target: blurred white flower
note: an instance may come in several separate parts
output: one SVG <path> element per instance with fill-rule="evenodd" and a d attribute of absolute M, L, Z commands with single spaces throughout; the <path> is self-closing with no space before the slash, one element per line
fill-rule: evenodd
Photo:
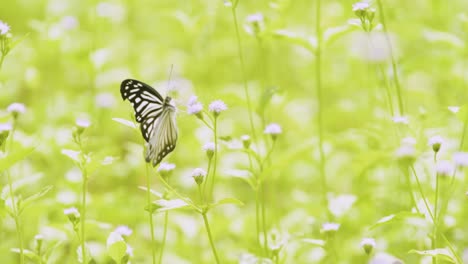
<path fill-rule="evenodd" d="M 444 139 L 440 136 L 437 135 L 430 138 L 428 143 L 432 148 L 434 152 L 438 152 L 439 151 L 441 147 L 444 142 Z"/>
<path fill-rule="evenodd" d="M 127 245 L 126 254 L 128 254 L 128 256 L 132 257 L 134 256 L 133 252 L 133 248 L 128 244 Z"/>
<path fill-rule="evenodd" d="M 65 209 L 64 210 L 64 214 L 67 216 L 75 216 L 73 217 L 79 218 L 80 216 L 80 214 L 77 208 L 73 207 Z"/>
<path fill-rule="evenodd" d="M 212 142 L 207 142 L 207 143 L 203 145 L 202 149 L 205 151 L 214 151 L 215 149 L 215 144 Z"/>
<path fill-rule="evenodd" d="M 78 27 L 78 20 L 73 16 L 64 16 L 60 22 L 61 25 L 64 29 L 69 30 L 73 29 Z"/>
<path fill-rule="evenodd" d="M 468 152 L 456 152 L 455 154 L 454 152 L 453 158 L 455 165 L 459 167 L 468 167 Z"/>
<path fill-rule="evenodd" d="M 34 236 L 34 240 L 39 241 L 40 241 L 44 240 L 44 236 L 42 234 L 38 234 Z"/>
<path fill-rule="evenodd" d="M 25 106 L 24 104 L 15 102 L 15 103 L 10 104 L 7 108 L 7 110 L 8 112 L 13 114 L 13 115 L 17 114 L 16 115 L 24 113 L 26 110 Z"/>
<path fill-rule="evenodd" d="M 126 9 L 121 5 L 116 3 L 102 2 L 96 6 L 96 11 L 98 16 L 108 18 L 114 22 L 122 22 L 126 15 Z"/>
<path fill-rule="evenodd" d="M 409 145 L 413 146 L 416 145 L 417 141 L 414 137 L 406 137 L 401 140 L 402 145 Z"/>
<path fill-rule="evenodd" d="M 129 236 L 133 233 L 132 228 L 131 230 L 128 226 L 123 225 L 119 226 L 113 231 L 121 235 L 122 236 Z"/>
<path fill-rule="evenodd" d="M 407 124 L 405 125 L 409 124 L 409 120 L 408 117 L 404 116 L 396 116 L 392 118 L 392 121 L 397 124 Z"/>
<path fill-rule="evenodd" d="M 436 171 L 438 176 L 446 177 L 452 175 L 452 174 L 454 170 L 454 167 L 451 161 L 443 160 L 438 162 L 436 166 Z"/>
<path fill-rule="evenodd" d="M 214 100 L 216 101 L 211 102 L 208 108 L 209 108 L 209 111 L 213 113 L 216 116 L 220 114 L 222 112 L 228 109 L 225 103 L 221 100 Z"/>
<path fill-rule="evenodd" d="M 10 28 L 8 24 L 0 20 L 0 35 L 6 35 L 10 30 Z"/>
<path fill-rule="evenodd" d="M 455 114 L 459 112 L 460 108 L 459 106 L 448 106 L 448 110 Z"/>
<path fill-rule="evenodd" d="M 111 232 L 108 238 L 107 239 L 107 247 L 109 247 L 114 244 L 121 241 L 125 241 L 124 240 L 121 235 L 122 234 L 120 234 L 116 232 Z"/>
<path fill-rule="evenodd" d="M 327 222 L 329 223 L 324 223 L 322 226 L 321 232 L 324 233 L 330 233 L 335 232 L 339 229 L 340 225 L 341 224 L 335 223 Z"/>
<path fill-rule="evenodd" d="M 369 8 L 370 7 L 369 3 L 365 2 L 360 2 L 353 4 L 353 11 L 355 12 L 361 10 L 365 10 Z"/>
<path fill-rule="evenodd" d="M 370 254 L 375 247 L 376 247 L 376 243 L 374 239 L 372 238 L 363 238 L 360 243 L 360 245 L 364 250 L 367 253 L 365 254 Z"/>
<path fill-rule="evenodd" d="M 204 169 L 200 168 L 195 168 L 192 172 L 192 176 L 196 183 L 199 185 L 202 183 L 206 175 L 206 171 Z"/>
<path fill-rule="evenodd" d="M 116 101 L 116 100 L 113 94 L 108 92 L 103 92 L 98 94 L 97 93 L 95 101 L 97 106 L 101 108 L 111 108 L 115 105 Z"/>
<path fill-rule="evenodd" d="M 203 105 L 198 101 L 198 97 L 196 96 L 191 96 L 188 101 L 187 104 L 187 110 L 188 114 L 194 115 L 198 115 L 203 109 Z"/>
<path fill-rule="evenodd" d="M 0 134 L 4 132 L 8 132 L 12 130 L 12 126 L 11 123 L 0 123 Z"/>
<path fill-rule="evenodd" d="M 77 126 L 78 127 L 84 129 L 84 128 L 88 128 L 91 124 L 91 123 L 88 119 L 84 118 L 77 118 L 75 122 L 75 123 Z"/>
<path fill-rule="evenodd" d="M 251 139 L 249 135 L 242 135 L 241 138 L 241 140 L 243 144 L 244 148 L 246 148 L 246 149 L 250 147 L 251 141 Z"/>
<path fill-rule="evenodd" d="M 162 164 L 161 162 L 157 171 L 161 174 L 161 176 L 164 178 L 168 177 L 176 167 L 176 165 L 172 163 L 162 162 Z"/>
<path fill-rule="evenodd" d="M 265 134 L 276 135 L 278 135 L 282 133 L 282 129 L 280 125 L 276 123 L 272 123 L 268 125 L 267 125 L 264 131 Z"/>
<path fill-rule="evenodd" d="M 398 159 L 414 159 L 416 156 L 416 152 L 414 146 L 410 145 L 402 145 L 396 150 L 395 155 Z"/>

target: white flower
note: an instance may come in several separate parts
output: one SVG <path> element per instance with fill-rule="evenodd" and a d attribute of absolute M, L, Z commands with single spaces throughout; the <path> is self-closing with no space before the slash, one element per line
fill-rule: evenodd
<path fill-rule="evenodd" d="M 365 10 L 369 8 L 370 7 L 369 3 L 365 2 L 360 2 L 353 4 L 353 10 L 354 12 L 360 10 Z"/>
<path fill-rule="evenodd" d="M 399 159 L 413 159 L 415 158 L 415 154 L 416 152 L 414 146 L 410 145 L 401 145 L 403 146 L 399 147 L 395 153 L 395 156 Z"/>
<path fill-rule="evenodd" d="M 8 132 L 12 130 L 12 126 L 11 123 L 1 123 L 0 126 L 0 134 L 4 132 Z"/>
<path fill-rule="evenodd" d="M 124 240 L 120 234 L 116 232 L 111 232 L 108 238 L 107 239 L 107 247 L 109 247 L 118 242 L 123 241 L 124 241 Z"/>
<path fill-rule="evenodd" d="M 449 176 L 453 173 L 454 169 L 454 167 L 452 163 L 450 161 L 442 160 L 443 161 L 439 161 L 436 166 L 437 175 L 440 176 Z"/>
<path fill-rule="evenodd" d="M 468 152 L 456 152 L 458 153 L 454 153 L 453 158 L 455 165 L 461 167 L 468 167 Z"/>
<path fill-rule="evenodd" d="M 276 123 L 272 123 L 268 125 L 267 125 L 264 131 L 265 134 L 276 135 L 278 135 L 282 133 L 282 129 L 280 125 Z"/>
<path fill-rule="evenodd" d="M 10 104 L 7 109 L 8 112 L 13 114 L 14 115 L 25 113 L 26 109 L 24 104 L 15 102 L 15 103 Z"/>
<path fill-rule="evenodd" d="M 223 101 L 219 100 L 214 100 L 216 101 L 211 102 L 209 106 L 209 111 L 213 113 L 216 116 L 220 114 L 222 112 L 228 109 L 227 108 L 226 104 Z"/>
<path fill-rule="evenodd" d="M 111 108 L 115 105 L 116 101 L 115 97 L 110 93 L 106 92 L 102 92 L 102 93 L 97 94 L 95 100 L 97 106 L 101 108 Z"/>
<path fill-rule="evenodd" d="M 404 116 L 396 116 L 392 118 L 392 121 L 397 124 L 405 124 L 405 125 L 409 124 L 409 122 L 408 117 Z"/>
<path fill-rule="evenodd" d="M 39 241 L 44 240 L 44 236 L 42 234 L 39 234 L 35 235 L 34 239 L 37 241 Z"/>
<path fill-rule="evenodd" d="M 84 128 L 88 128 L 91 124 L 89 120 L 85 118 L 77 118 L 75 122 L 75 123 L 77 126 L 78 127 L 84 129 Z"/>
<path fill-rule="evenodd" d="M 63 28 L 68 30 L 76 28 L 78 25 L 79 24 L 77 18 L 73 16 L 66 16 L 64 17 L 63 17 L 60 23 L 61 24 Z"/>
<path fill-rule="evenodd" d="M 159 164 L 158 172 L 162 172 L 163 171 L 167 172 L 171 171 L 175 169 L 176 165 L 172 163 L 163 162 Z"/>
<path fill-rule="evenodd" d="M 6 35 L 10 30 L 10 28 L 8 24 L 0 20 L 0 35 Z"/>
<path fill-rule="evenodd" d="M 133 233 L 132 228 L 131 230 L 128 226 L 123 225 L 119 226 L 113 231 L 121 235 L 122 236 L 129 236 Z"/>
<path fill-rule="evenodd" d="M 77 208 L 73 207 L 65 209 L 64 210 L 64 214 L 69 217 L 72 216 L 76 217 L 74 218 L 79 218 L 80 216 L 80 214 Z"/>
<path fill-rule="evenodd" d="M 133 252 L 133 248 L 128 244 L 127 245 L 126 254 L 128 254 L 128 256 L 132 257 L 134 256 Z"/>
<path fill-rule="evenodd" d="M 332 223 L 328 222 L 329 223 L 325 223 L 322 225 L 322 229 L 321 232 L 324 233 L 328 233 L 335 232 L 339 229 L 340 225 L 341 224 L 336 223 Z"/>
<path fill-rule="evenodd" d="M 448 106 L 448 110 L 455 114 L 459 112 L 460 108 L 459 106 Z"/>
<path fill-rule="evenodd" d="M 249 135 L 242 135 L 241 138 L 241 140 L 243 144 L 244 148 L 248 149 L 249 148 L 251 143 L 251 139 Z"/>
<path fill-rule="evenodd" d="M 438 152 L 439 151 L 441 146 L 444 142 L 443 138 L 442 137 L 437 135 L 438 136 L 434 136 L 429 139 L 429 144 L 432 148 L 434 152 Z"/>
<path fill-rule="evenodd" d="M 199 185 L 202 183 L 206 175 L 206 171 L 204 169 L 200 168 L 195 168 L 192 172 L 192 176 L 196 183 Z"/>
<path fill-rule="evenodd" d="M 263 15 L 260 13 L 254 13 L 256 14 L 252 14 L 248 16 L 247 17 L 247 22 L 251 23 L 255 23 L 262 22 L 264 19 Z"/>
<path fill-rule="evenodd" d="M 364 250 L 367 253 L 365 254 L 370 254 L 373 249 L 374 248 L 376 247 L 376 243 L 374 239 L 372 238 L 363 238 L 361 241 L 360 245 Z"/>
<path fill-rule="evenodd" d="M 416 145 L 417 141 L 414 137 L 406 137 L 401 140 L 402 145 Z"/>
<path fill-rule="evenodd" d="M 214 151 L 215 149 L 215 144 L 213 142 L 209 142 L 205 144 L 204 144 L 202 148 L 205 151 Z"/>
<path fill-rule="evenodd" d="M 197 96 L 191 96 L 188 101 L 187 106 L 187 112 L 192 115 L 197 115 L 203 110 L 203 106 L 198 100 Z"/>

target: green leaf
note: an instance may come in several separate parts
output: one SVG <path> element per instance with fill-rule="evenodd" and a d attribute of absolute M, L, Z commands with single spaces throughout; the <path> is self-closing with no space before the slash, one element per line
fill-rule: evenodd
<path fill-rule="evenodd" d="M 181 199 L 165 200 L 167 199 L 161 199 L 153 202 L 156 206 L 157 207 L 156 212 L 161 212 L 173 210 L 185 207 L 190 205 Z"/>
<path fill-rule="evenodd" d="M 138 129 L 138 125 L 135 123 L 129 120 L 120 118 L 113 118 L 111 119 L 121 124 L 131 128 L 134 129 Z"/>
<path fill-rule="evenodd" d="M 19 208 L 19 214 L 29 205 L 33 202 L 39 199 L 48 193 L 48 192 L 54 187 L 50 185 L 45 187 L 42 190 L 37 193 L 30 196 L 24 199 L 21 204 L 21 208 Z"/>
<path fill-rule="evenodd" d="M 378 220 L 375 224 L 370 227 L 370 229 L 373 229 L 380 226 L 391 223 L 395 221 L 401 221 L 408 218 L 413 217 L 424 217 L 424 215 L 423 214 L 408 212 L 403 211 L 405 212 L 400 212 L 396 214 L 392 214 L 384 217 Z"/>
<path fill-rule="evenodd" d="M 12 183 L 13 192 L 14 192 L 21 188 L 25 186 L 29 186 L 33 185 L 37 182 L 44 176 L 43 173 L 36 173 L 36 174 L 29 176 L 23 178 Z M 10 197 L 10 190 L 9 185 L 6 185 L 2 190 L 1 197 L 4 201 L 5 200 L 9 197 Z"/>
<path fill-rule="evenodd" d="M 300 241 L 305 243 L 310 244 L 317 246 L 323 247 L 325 245 L 325 241 L 323 240 L 317 239 L 303 238 L 305 239 L 301 239 Z"/>
<path fill-rule="evenodd" d="M 244 181 L 254 190 L 258 189 L 257 188 L 257 185 L 255 180 L 250 171 L 246 170 L 228 170 L 225 175 L 233 177 L 238 178 Z"/>
<path fill-rule="evenodd" d="M 426 250 L 410 250 L 409 253 L 412 253 L 424 256 L 427 256 L 436 257 L 437 259 L 447 261 L 451 263 L 457 263 L 457 260 L 449 250 L 445 248 L 436 248 L 438 249 Z"/>
<path fill-rule="evenodd" d="M 235 198 L 224 198 L 216 202 L 209 205 L 209 208 L 214 208 L 221 205 L 228 204 L 232 204 L 242 206 L 245 204 L 239 200 Z"/>
<path fill-rule="evenodd" d="M 27 157 L 35 148 L 36 147 L 31 147 L 23 148 L 19 146 L 17 146 L 13 152 L 8 154 L 1 157 L 0 158 L 0 172 L 5 170 L 11 167 L 11 166 Z"/>
<path fill-rule="evenodd" d="M 301 46 L 307 49 L 313 53 L 315 53 L 317 46 L 317 39 L 313 36 L 307 37 L 288 30 L 282 29 L 281 30 L 277 30 L 273 32 L 273 36 L 287 41 L 289 43 Z"/>
<path fill-rule="evenodd" d="M 270 102 L 274 94 L 278 93 L 279 89 L 279 88 L 275 86 L 273 87 L 269 87 L 263 90 L 257 110 L 257 112 L 261 114 L 263 113 Z"/>
<path fill-rule="evenodd" d="M 40 261 L 40 256 L 39 256 L 34 252 L 32 251 L 27 249 L 23 249 L 23 254 L 28 258 L 32 260 L 35 260 L 36 262 Z M 21 252 L 22 251 L 18 248 L 11 248 L 11 250 L 12 252 L 20 254 Z"/>
<path fill-rule="evenodd" d="M 150 193 L 153 195 L 154 195 L 159 198 L 163 198 L 163 195 L 159 192 L 156 191 L 152 189 L 150 189 Z M 138 188 L 146 192 L 147 191 L 147 187 L 145 186 L 138 186 Z"/>
<path fill-rule="evenodd" d="M 430 29 L 426 29 L 422 31 L 425 38 L 425 39 L 432 43 L 447 45 L 453 48 L 457 48 L 461 50 L 464 49 L 465 45 L 464 41 L 462 39 L 455 35 L 447 32 L 443 32 Z"/>
<path fill-rule="evenodd" d="M 117 263 L 121 263 L 122 258 L 126 255 L 127 245 L 121 235 L 115 232 L 112 232 L 109 236 L 107 240 L 107 252 L 110 257 Z"/>

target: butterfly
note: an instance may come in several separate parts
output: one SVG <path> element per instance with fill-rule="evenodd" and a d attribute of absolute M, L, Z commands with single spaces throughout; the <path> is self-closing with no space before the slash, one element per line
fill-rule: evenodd
<path fill-rule="evenodd" d="M 164 98 L 152 87 L 142 82 L 131 79 L 126 79 L 121 83 L 120 90 L 122 99 L 130 101 L 134 109 L 136 121 L 140 124 L 140 128 L 142 135 L 146 142 L 145 158 L 146 162 L 152 162 L 153 167 L 157 165 L 163 160 L 162 159 L 175 149 L 178 136 L 176 121 L 176 107 L 171 102 L 172 98 L 168 96 Z"/>

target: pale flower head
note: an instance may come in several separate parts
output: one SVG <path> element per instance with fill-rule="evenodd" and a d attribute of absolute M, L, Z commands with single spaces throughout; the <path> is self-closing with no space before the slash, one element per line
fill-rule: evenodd
<path fill-rule="evenodd" d="M 409 120 L 408 117 L 404 116 L 396 116 L 392 118 L 392 121 L 397 124 L 405 124 L 405 125 L 409 124 Z"/>
<path fill-rule="evenodd" d="M 372 238 L 363 238 L 360 243 L 360 245 L 364 250 L 366 254 L 370 254 L 375 247 L 376 247 L 376 243 L 374 239 Z"/>
<path fill-rule="evenodd" d="M 202 148 L 205 152 L 208 158 L 211 159 L 213 157 L 215 150 L 215 144 L 212 142 L 206 142 L 208 143 L 204 144 Z"/>
<path fill-rule="evenodd" d="M 324 233 L 334 233 L 339 230 L 340 224 L 338 223 L 326 222 L 328 223 L 324 223 L 322 226 L 321 232 Z"/>
<path fill-rule="evenodd" d="M 438 161 L 438 163 L 436 165 L 436 169 L 437 175 L 443 177 L 447 177 L 451 175 L 454 171 L 454 166 L 452 162 L 445 160 L 441 160 L 443 161 Z"/>
<path fill-rule="evenodd" d="M 201 111 L 203 110 L 203 106 L 202 103 L 199 102 L 197 96 L 191 96 L 188 101 L 187 104 L 187 110 L 188 114 L 193 115 L 201 115 Z"/>
<path fill-rule="evenodd" d="M 441 147 L 444 142 L 444 139 L 440 136 L 437 135 L 430 138 L 428 143 L 432 148 L 434 152 L 438 152 L 439 151 Z"/>
<path fill-rule="evenodd" d="M 459 167 L 468 167 L 468 152 L 456 152 L 455 154 L 454 152 L 453 158 L 455 165 Z"/>
<path fill-rule="evenodd" d="M 6 35 L 10 30 L 10 26 L 6 23 L 0 20 L 0 35 Z"/>
<path fill-rule="evenodd" d="M 199 185 L 202 183 L 203 183 L 204 179 L 206 176 L 206 171 L 204 169 L 200 168 L 195 168 L 192 172 L 192 176 L 196 183 Z"/>
<path fill-rule="evenodd" d="M 88 119 L 84 118 L 77 118 L 75 122 L 76 126 L 79 128 L 83 129 L 88 128 L 91 124 L 91 123 Z"/>
<path fill-rule="evenodd" d="M 459 106 L 448 106 L 448 110 L 453 113 L 455 114 L 459 112 L 460 108 Z"/>
<path fill-rule="evenodd" d="M 133 232 L 134 231 L 127 226 L 123 225 L 119 226 L 113 231 L 121 235 L 122 236 L 130 236 Z"/>
<path fill-rule="evenodd" d="M 249 148 L 251 143 L 251 139 L 249 135 L 242 135 L 241 138 L 241 140 L 243 144 L 244 148 L 248 149 Z"/>
<path fill-rule="evenodd" d="M 23 114 L 26 110 L 26 108 L 24 104 L 15 102 L 15 103 L 10 104 L 7 108 L 7 111 L 12 114 L 15 119 L 19 114 Z"/>
<path fill-rule="evenodd" d="M 271 136 L 274 141 L 276 139 L 278 135 L 282 133 L 282 129 L 280 125 L 276 123 L 272 123 L 268 125 L 267 125 L 264 131 L 264 134 L 272 135 Z"/>
<path fill-rule="evenodd" d="M 353 10 L 354 12 L 358 11 L 362 11 L 367 10 L 370 6 L 368 2 L 358 2 L 353 4 Z"/>
<path fill-rule="evenodd" d="M 401 161 L 406 163 L 407 162 L 413 162 L 416 158 L 416 151 L 413 145 L 408 145 L 404 144 L 397 149 L 395 153 L 396 158 Z"/>
<path fill-rule="evenodd" d="M 163 178 L 167 178 L 172 172 L 176 167 L 176 165 L 172 163 L 162 162 L 161 162 L 159 166 L 157 171 L 160 173 Z"/>
<path fill-rule="evenodd" d="M 225 103 L 221 100 L 215 100 L 210 103 L 209 108 L 208 106 L 210 113 L 211 111 L 216 118 L 221 112 L 222 112 L 228 109 Z"/>

